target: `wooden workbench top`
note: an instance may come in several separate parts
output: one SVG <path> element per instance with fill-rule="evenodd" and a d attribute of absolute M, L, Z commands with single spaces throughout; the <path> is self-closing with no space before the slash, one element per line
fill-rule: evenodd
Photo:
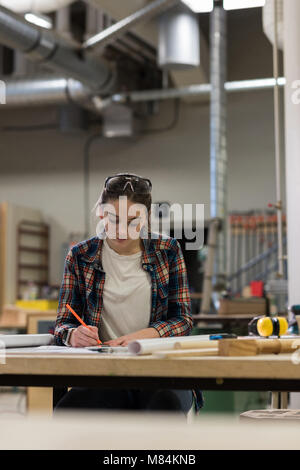
<path fill-rule="evenodd" d="M 35 375 L 50 375 L 107 376 L 152 377 L 236 378 L 287 379 L 300 379 L 300 366 L 292 362 L 290 354 L 270 355 L 263 355 L 247 357 L 220 357 L 216 356 L 204 357 L 191 357 L 172 359 L 161 359 L 150 356 L 144 356 L 96 355 L 78 355 L 66 356 L 51 354 L 36 355 L 25 354 L 21 356 L 7 354 L 5 364 L 0 364 L 0 374 Z"/>

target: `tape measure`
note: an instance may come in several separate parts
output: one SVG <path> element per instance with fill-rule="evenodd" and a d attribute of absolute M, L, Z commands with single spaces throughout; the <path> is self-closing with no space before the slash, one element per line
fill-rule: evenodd
<path fill-rule="evenodd" d="M 262 316 L 256 317 L 248 324 L 248 330 L 249 334 L 263 336 L 263 337 L 274 336 L 282 336 L 287 332 L 288 328 L 288 323 L 286 317 L 273 317 Z"/>

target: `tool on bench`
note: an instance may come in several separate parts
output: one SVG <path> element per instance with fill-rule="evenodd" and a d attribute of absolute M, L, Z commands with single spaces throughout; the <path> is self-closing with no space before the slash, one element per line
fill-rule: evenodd
<path fill-rule="evenodd" d="M 259 316 L 252 319 L 248 325 L 248 329 L 249 335 L 260 336 L 264 337 L 275 336 L 279 337 L 283 335 L 287 332 L 288 328 L 288 320 L 284 317 L 277 317 Z"/>

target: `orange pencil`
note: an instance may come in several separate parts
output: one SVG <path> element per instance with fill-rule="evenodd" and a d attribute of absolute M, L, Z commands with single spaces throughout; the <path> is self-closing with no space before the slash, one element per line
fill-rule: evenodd
<path fill-rule="evenodd" d="M 69 310 L 82 325 L 87 328 L 91 330 L 90 326 L 86 325 L 85 323 L 79 316 L 70 306 L 69 304 L 66 304 L 66 306 Z M 99 340 L 97 340 L 98 344 L 102 344 L 103 343 Z"/>

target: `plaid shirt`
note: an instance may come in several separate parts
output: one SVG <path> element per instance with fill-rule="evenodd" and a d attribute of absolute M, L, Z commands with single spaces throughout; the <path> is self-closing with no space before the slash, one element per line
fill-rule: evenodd
<path fill-rule="evenodd" d="M 150 273 L 152 282 L 152 304 L 149 327 L 155 328 L 162 337 L 190 335 L 193 323 L 191 312 L 191 304 L 187 274 L 185 263 L 180 245 L 176 239 L 158 234 L 153 239 L 149 233 L 148 238 L 141 238 L 145 248 L 142 253 L 142 267 Z M 95 237 L 83 241 L 72 247 L 66 256 L 63 280 L 60 291 L 58 310 L 55 329 L 55 344 L 63 345 L 69 328 L 79 327 L 79 323 L 66 307 L 67 302 L 82 317 L 86 324 L 99 327 L 103 306 L 102 300 L 105 278 L 105 274 L 101 261 L 101 255 L 103 239 Z"/>
<path fill-rule="evenodd" d="M 161 337 L 189 335 L 192 329 L 193 323 L 191 311 L 191 302 L 186 267 L 181 248 L 179 243 L 175 238 L 167 237 L 157 234 L 152 239 L 150 231 L 147 239 L 141 238 L 145 247 L 142 253 L 142 267 L 150 273 L 152 282 L 152 305 L 149 326 L 155 328 L 159 333 Z M 79 323 L 66 307 L 67 303 L 82 317 L 86 324 L 99 327 L 103 306 L 102 302 L 105 276 L 101 260 L 101 255 L 103 239 L 96 237 L 92 237 L 73 246 L 69 251 L 65 260 L 63 280 L 60 291 L 58 309 L 54 335 L 56 344 L 63 345 L 69 329 L 78 327 Z M 201 391 L 193 390 L 197 412 L 203 405 L 203 397 Z"/>

